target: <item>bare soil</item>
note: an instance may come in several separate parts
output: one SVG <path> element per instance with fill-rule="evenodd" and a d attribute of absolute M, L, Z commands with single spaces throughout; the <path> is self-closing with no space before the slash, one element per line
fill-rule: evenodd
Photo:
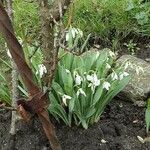
<path fill-rule="evenodd" d="M 58 124 L 59 123 L 54 123 L 56 127 L 57 134 L 62 146 L 62 150 L 150 150 L 150 143 L 146 143 L 142 144 L 138 139 L 137 136 L 146 137 L 145 130 L 144 113 L 145 109 L 135 106 L 131 103 L 118 100 L 113 100 L 110 105 L 108 105 L 99 122 L 90 127 L 86 130 L 79 127 L 70 127 L 72 128 L 66 126 L 62 123 Z M 0 123 L 1 121 L 0 128 L 0 150 L 49 150 L 50 148 L 47 140 L 40 124 L 36 118 L 27 124 L 20 122 L 17 125 L 17 130 L 15 142 L 15 148 L 10 147 L 11 143 L 9 132 L 10 122 L 10 112 L 0 112 Z"/>

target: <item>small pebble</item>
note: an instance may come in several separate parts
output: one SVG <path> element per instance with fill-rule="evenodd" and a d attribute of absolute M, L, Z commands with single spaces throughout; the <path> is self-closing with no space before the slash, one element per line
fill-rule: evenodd
<path fill-rule="evenodd" d="M 107 141 L 103 139 L 102 138 L 101 143 L 105 144 Z"/>

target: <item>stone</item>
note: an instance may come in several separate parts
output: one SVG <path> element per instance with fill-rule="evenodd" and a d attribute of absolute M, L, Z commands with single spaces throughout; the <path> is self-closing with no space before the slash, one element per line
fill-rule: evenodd
<path fill-rule="evenodd" d="M 150 63 L 147 62 L 139 58 L 129 55 L 123 55 L 117 60 L 117 64 L 120 65 L 127 61 L 131 62 L 130 63 L 126 69 L 125 71 L 126 71 L 131 75 L 131 79 L 127 86 L 118 94 L 118 97 L 121 99 L 128 100 L 134 102 L 135 104 L 141 102 L 141 101 L 145 101 L 149 96 L 150 98 Z"/>

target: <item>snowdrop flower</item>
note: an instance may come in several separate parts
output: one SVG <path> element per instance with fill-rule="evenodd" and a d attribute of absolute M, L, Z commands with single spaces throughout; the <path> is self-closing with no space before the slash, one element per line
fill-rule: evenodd
<path fill-rule="evenodd" d="M 78 98 L 80 94 L 85 96 L 86 98 L 86 95 L 82 88 L 79 88 L 76 94 L 77 94 L 77 96 Z"/>
<path fill-rule="evenodd" d="M 115 53 L 111 51 L 109 51 L 109 55 L 112 57 L 115 57 Z"/>
<path fill-rule="evenodd" d="M 100 80 L 98 79 L 96 74 L 95 73 L 91 75 L 87 75 L 87 80 L 91 82 L 92 83 L 94 84 L 92 85 L 99 86 L 100 84 Z"/>
<path fill-rule="evenodd" d="M 100 54 L 97 50 L 96 55 L 96 60 L 99 56 Z"/>
<path fill-rule="evenodd" d="M 77 34 L 78 35 L 80 35 L 78 36 L 83 37 L 83 33 L 80 29 L 76 28 L 71 28 L 70 31 L 72 35 L 72 38 L 75 38 Z M 70 33 L 68 31 L 66 34 L 66 41 L 70 41 L 69 40 Z"/>
<path fill-rule="evenodd" d="M 111 75 L 112 80 L 115 81 L 113 80 L 118 80 L 118 76 L 114 71 Z"/>
<path fill-rule="evenodd" d="M 119 77 L 121 81 L 124 77 L 125 77 L 129 75 L 127 72 L 122 72 L 124 73 L 121 73 Z"/>
<path fill-rule="evenodd" d="M 67 106 L 67 102 L 65 101 L 72 99 L 70 98 L 73 98 L 68 95 L 63 94 L 65 95 L 62 96 L 62 100 L 65 106 Z"/>
<path fill-rule="evenodd" d="M 66 73 L 70 74 L 69 73 L 71 72 L 67 69 L 65 69 Z"/>
<path fill-rule="evenodd" d="M 77 85 L 81 85 L 82 81 L 83 81 L 82 77 L 78 74 L 76 74 L 75 77 L 75 84 Z"/>
<path fill-rule="evenodd" d="M 103 84 L 103 88 L 106 88 L 104 89 L 109 90 L 110 86 L 111 86 L 110 83 L 105 81 Z"/>
<path fill-rule="evenodd" d="M 11 54 L 8 48 L 6 42 L 5 44 L 5 48 L 7 52 L 8 57 L 12 58 Z"/>
<path fill-rule="evenodd" d="M 87 77 L 86 77 L 88 81 L 92 82 L 87 86 L 90 87 L 91 87 L 91 89 L 94 93 L 96 86 L 99 86 L 100 84 L 100 80 L 98 79 L 96 74 L 95 73 L 91 75 L 87 75 Z"/>
<path fill-rule="evenodd" d="M 8 57 L 12 58 L 12 56 L 9 50 L 10 49 L 7 49 L 7 53 Z"/>
<path fill-rule="evenodd" d="M 106 64 L 106 68 L 109 69 L 112 67 L 107 63 Z"/>
<path fill-rule="evenodd" d="M 38 74 L 39 73 L 41 79 L 42 77 L 44 74 L 45 73 L 47 73 L 47 69 L 46 68 L 43 64 L 39 64 L 38 66 L 39 70 L 35 73 Z"/>
<path fill-rule="evenodd" d="M 21 45 L 23 45 L 23 41 L 20 36 L 19 38 L 18 36 L 18 40 Z"/>

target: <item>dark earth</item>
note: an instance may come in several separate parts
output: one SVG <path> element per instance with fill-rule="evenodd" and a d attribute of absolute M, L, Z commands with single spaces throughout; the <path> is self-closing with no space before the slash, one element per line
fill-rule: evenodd
<path fill-rule="evenodd" d="M 144 114 L 145 108 L 141 108 L 136 106 L 130 102 L 127 102 L 119 100 L 113 100 L 110 105 L 108 105 L 99 122 L 94 124 L 86 130 L 79 127 L 74 127 L 70 128 L 62 124 L 55 123 L 57 134 L 62 146 L 62 150 L 150 150 L 150 143 L 148 142 L 143 144 L 138 140 L 137 136 L 146 137 L 145 129 Z M 19 150 L 46 150 L 50 149 L 48 142 L 45 136 L 41 126 L 36 118 L 27 124 L 20 122 L 17 124 L 16 143 L 15 149 Z M 0 112 L 0 122 L 1 120 L 0 129 L 0 150 L 6 150 L 10 145 L 9 137 L 10 117 L 10 112 Z M 102 139 L 107 142 L 102 142 Z"/>
<path fill-rule="evenodd" d="M 136 106 L 135 107 L 133 103 L 119 100 L 113 100 L 110 105 L 108 105 L 99 122 L 94 124 L 86 130 L 79 127 L 70 127 L 72 128 L 66 126 L 62 123 L 58 124 L 55 120 L 53 122 L 55 125 L 58 137 L 62 146 L 62 150 L 150 150 L 150 142 L 141 143 L 136 136 L 145 137 L 146 135 L 146 127 L 144 118 L 145 108 Z M 9 133 L 11 116 L 11 113 L 6 111 L 0 111 L 0 150 L 50 150 L 47 138 L 45 136 L 41 126 L 36 117 L 28 123 L 20 122 L 17 123 L 17 129 L 15 141 L 15 147 L 12 148 L 11 145 L 12 140 Z M 150 50 L 147 46 L 150 40 L 146 38 L 140 38 L 136 41 L 140 50 L 135 52 L 136 56 L 145 60 L 145 59 L 150 58 Z M 122 46 L 123 51 L 120 51 L 120 55 L 125 54 L 131 54 L 124 46 Z"/>

